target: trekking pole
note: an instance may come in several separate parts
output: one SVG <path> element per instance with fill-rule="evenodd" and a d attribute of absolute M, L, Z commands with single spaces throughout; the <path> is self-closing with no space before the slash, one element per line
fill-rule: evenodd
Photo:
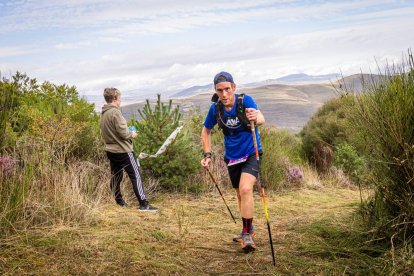
<path fill-rule="evenodd" d="M 271 229 L 270 226 L 268 212 L 266 203 L 266 199 L 264 189 L 260 182 L 260 176 L 258 176 L 257 181 L 258 188 L 261 190 L 261 196 L 263 201 L 264 209 L 267 225 L 269 237 L 269 241 L 271 249 L 273 264 L 275 267 L 275 256 L 273 244 L 272 239 Z M 259 153 L 258 148 L 256 136 L 255 125 L 254 121 L 250 121 L 251 130 L 255 149 L 255 154 L 259 169 L 259 175 L 260 173 Z"/>
<path fill-rule="evenodd" d="M 206 169 L 208 172 L 217 189 L 223 200 L 232 218 L 236 224 L 237 224 L 235 219 L 229 207 L 226 202 L 222 193 L 218 186 L 218 185 L 215 179 L 210 171 L 208 167 L 206 167 Z"/>

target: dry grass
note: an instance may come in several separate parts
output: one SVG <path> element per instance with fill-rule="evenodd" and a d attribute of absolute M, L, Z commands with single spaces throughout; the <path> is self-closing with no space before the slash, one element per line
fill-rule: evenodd
<path fill-rule="evenodd" d="M 316 190 L 303 189 L 279 194 L 268 193 L 267 197 L 269 213 L 277 259 L 277 266 L 272 265 L 267 229 L 260 196 L 255 194 L 256 210 L 255 221 L 257 251 L 248 255 L 242 253 L 240 245 L 231 241 L 232 236 L 240 231 L 241 225 L 239 220 L 234 225 L 217 191 L 198 197 L 173 194 L 162 194 L 152 201 L 161 210 L 157 213 L 139 213 L 134 205 L 124 209 L 112 204 L 102 205 L 98 209 L 101 219 L 96 225 L 75 228 L 55 227 L 28 231 L 0 241 L 0 274 L 8 275 L 23 274 L 55 274 L 100 275 L 114 274 L 147 275 L 260 274 L 330 273 L 339 274 L 346 271 L 346 266 L 336 260 L 317 256 L 302 255 L 301 248 L 320 238 L 305 230 L 321 221 L 327 221 L 336 227 L 349 229 L 354 227 L 350 219 L 359 201 L 359 192 L 354 190 L 333 188 L 323 188 Z M 233 191 L 226 188 L 223 192 L 233 213 L 237 214 L 237 201 Z M 349 267 L 354 260 L 350 258 L 342 258 Z"/>

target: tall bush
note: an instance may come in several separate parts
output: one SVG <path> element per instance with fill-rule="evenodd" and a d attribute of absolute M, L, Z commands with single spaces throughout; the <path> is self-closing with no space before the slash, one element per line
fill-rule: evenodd
<path fill-rule="evenodd" d="M 11 123 L 15 114 L 19 107 L 19 94 L 17 88 L 5 78 L 0 81 L 0 154 L 4 152 L 8 145 L 8 144 L 12 143 L 14 136 L 11 130 Z"/>
<path fill-rule="evenodd" d="M 7 150 L 6 145 L 9 147 L 9 151 L 18 144 L 20 140 L 24 140 L 28 137 L 44 142 L 45 146 L 53 148 L 58 152 L 66 152 L 66 156 L 78 158 L 82 156 L 92 158 L 100 147 L 98 116 L 94 110 L 94 106 L 80 97 L 75 87 L 66 85 L 56 85 L 49 82 L 38 84 L 36 79 L 31 79 L 26 75 L 18 72 L 9 79 L 3 78 L 0 84 L 0 104 L 1 108 L 0 115 L 0 134 L 2 138 L 0 144 L 0 150 Z"/>
<path fill-rule="evenodd" d="M 334 156 L 334 147 L 351 139 L 352 139 L 352 126 L 349 125 L 349 119 L 353 114 L 348 110 L 352 108 L 353 102 L 353 95 L 344 95 L 332 99 L 325 103 L 306 124 L 300 133 L 301 138 L 302 138 L 304 154 L 311 164 L 315 165 L 319 172 L 326 172 L 332 164 Z"/>
<path fill-rule="evenodd" d="M 101 154 L 96 154 L 103 151 L 100 143 L 98 117 L 94 110 L 93 105 L 80 98 L 74 86 L 56 85 L 49 82 L 38 84 L 36 80 L 18 72 L 9 79 L 3 78 L 0 82 L 0 195 L 0 234 L 5 234 L 28 227 L 36 225 L 44 226 L 59 223 L 71 224 L 85 221 L 90 216 L 92 208 L 100 199 L 103 191 L 101 183 L 109 183 L 109 175 L 104 173 L 96 174 L 99 167 L 92 162 L 100 162 Z"/>
<path fill-rule="evenodd" d="M 414 236 L 414 142 L 414 69 L 413 56 L 410 54 L 401 65 L 388 66 L 385 71 L 385 77 L 383 82 L 379 84 L 374 83 L 363 88 L 366 93 L 356 98 L 356 109 L 357 113 L 352 122 L 355 126 L 355 130 L 363 134 L 366 138 L 367 149 L 366 154 L 375 177 L 374 182 L 375 195 L 370 202 L 370 222 L 378 229 L 380 233 L 389 237 L 394 240 L 412 240 Z"/>
<path fill-rule="evenodd" d="M 164 153 L 155 158 L 150 158 L 142 159 L 140 163 L 144 171 L 150 176 L 159 179 L 161 187 L 167 190 L 185 190 L 192 189 L 192 184 L 187 181 L 189 176 L 197 170 L 200 155 L 198 148 L 194 147 L 193 141 L 193 137 L 182 131 L 170 145 L 169 145 Z M 139 132 L 138 136 L 134 141 L 134 150 L 137 156 L 141 153 L 155 154 L 173 131 L 179 126 L 182 115 L 179 110 L 179 106 L 173 107 L 171 99 L 167 105 L 161 101 L 161 95 L 158 95 L 155 105 L 152 108 L 148 99 L 143 109 L 138 111 L 142 119 L 139 123 L 136 119 L 131 119 L 131 124 L 135 125 Z"/>

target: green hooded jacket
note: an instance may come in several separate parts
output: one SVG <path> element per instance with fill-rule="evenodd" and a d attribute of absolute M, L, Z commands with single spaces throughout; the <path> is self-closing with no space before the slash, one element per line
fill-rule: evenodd
<path fill-rule="evenodd" d="M 105 144 L 105 151 L 116 153 L 123 153 L 132 152 L 133 150 L 131 133 L 128 129 L 127 123 L 121 112 L 119 107 L 111 103 L 109 104 L 105 104 L 102 108 L 101 120 L 100 122 L 101 134 L 104 140 Z"/>

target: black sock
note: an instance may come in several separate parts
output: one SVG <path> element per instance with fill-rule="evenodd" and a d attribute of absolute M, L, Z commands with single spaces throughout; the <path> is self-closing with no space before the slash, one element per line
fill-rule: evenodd
<path fill-rule="evenodd" d="M 250 233 L 250 231 L 252 228 L 252 224 L 253 218 L 242 218 L 243 224 L 243 233 Z"/>

